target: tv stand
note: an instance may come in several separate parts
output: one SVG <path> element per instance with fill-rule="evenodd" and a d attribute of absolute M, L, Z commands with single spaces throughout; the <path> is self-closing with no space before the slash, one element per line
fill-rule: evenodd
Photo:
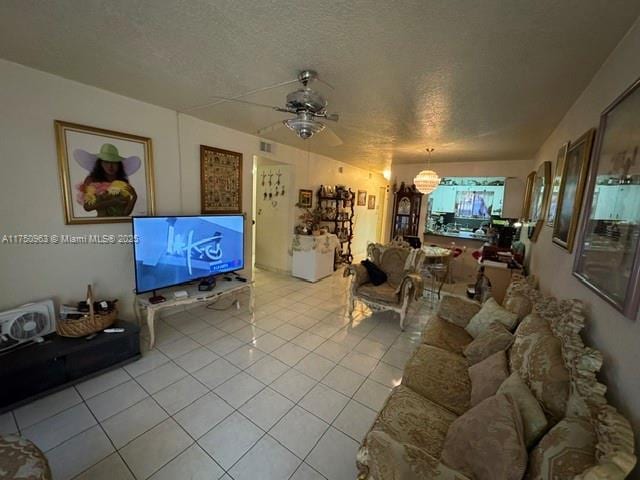
<path fill-rule="evenodd" d="M 154 291 L 154 297 L 148 298 L 140 295 L 136 296 L 134 309 L 139 325 L 145 316 L 149 332 L 149 349 L 153 349 L 155 342 L 155 318 L 162 310 L 178 306 L 184 306 L 199 303 L 207 303 L 219 300 L 226 297 L 234 296 L 248 288 L 250 296 L 249 311 L 253 314 L 255 301 L 254 288 L 254 283 L 251 279 L 243 281 L 234 279 L 228 282 L 219 282 L 211 291 L 198 291 L 197 286 L 187 289 L 189 296 L 182 298 L 169 298 L 160 303 L 154 303 L 150 300 L 156 296 Z M 236 308 L 240 308 L 237 298 L 235 301 Z"/>
<path fill-rule="evenodd" d="M 157 295 L 155 290 L 153 290 L 152 295 L 149 299 L 148 301 L 152 304 L 155 304 L 162 303 L 166 301 L 166 299 L 165 297 L 161 295 Z"/>

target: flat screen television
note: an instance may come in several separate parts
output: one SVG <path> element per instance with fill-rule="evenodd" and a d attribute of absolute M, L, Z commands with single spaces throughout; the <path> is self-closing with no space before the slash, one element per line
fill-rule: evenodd
<path fill-rule="evenodd" d="M 207 277 L 239 270 L 244 268 L 244 215 L 208 215 L 196 216 L 132 217 L 134 244 L 135 286 L 137 293 L 143 293 L 185 283 Z"/>

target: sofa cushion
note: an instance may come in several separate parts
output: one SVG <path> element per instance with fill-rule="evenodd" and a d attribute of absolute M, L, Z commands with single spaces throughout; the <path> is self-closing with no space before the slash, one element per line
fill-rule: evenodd
<path fill-rule="evenodd" d="M 572 479 L 596 463 L 595 453 L 596 449 L 596 436 L 590 422 L 576 417 L 567 417 L 554 426 L 540 441 L 531 453 L 528 469 L 525 478 L 532 480 Z"/>
<path fill-rule="evenodd" d="M 447 350 L 460 355 L 464 349 L 473 339 L 463 328 L 441 318 L 437 315 L 433 315 L 427 322 L 422 334 L 422 343 Z"/>
<path fill-rule="evenodd" d="M 470 405 L 473 406 L 477 405 L 488 397 L 495 395 L 499 387 L 509 375 L 506 355 L 504 351 L 499 351 L 478 363 L 470 367 L 468 371 L 471 382 L 471 386 Z"/>
<path fill-rule="evenodd" d="M 465 328 L 472 317 L 480 311 L 481 305 L 478 303 L 461 297 L 450 295 L 444 295 L 439 305 L 437 314 L 441 318 L 463 328 Z"/>
<path fill-rule="evenodd" d="M 479 336 L 483 331 L 487 329 L 490 324 L 496 321 L 504 325 L 507 329 L 511 331 L 515 328 L 517 321 L 517 315 L 506 310 L 502 307 L 493 298 L 489 298 L 482 306 L 479 312 L 473 316 L 465 328 L 470 335 L 475 338 Z"/>
<path fill-rule="evenodd" d="M 447 434 L 443 448 L 441 459 L 443 463 L 476 480 L 521 480 L 527 465 L 527 453 L 523 439 L 523 429 L 520 414 L 514 400 L 507 395 L 494 395 L 477 405 L 453 422 Z"/>
<path fill-rule="evenodd" d="M 398 442 L 383 431 L 371 431 L 367 437 L 367 445 L 369 450 L 368 477 L 373 479 L 432 480 L 469 480 L 466 476 L 446 466 L 430 455 L 426 451 L 411 444 Z"/>
<path fill-rule="evenodd" d="M 7 479 L 40 480 L 51 480 L 52 476 L 47 459 L 40 449 L 33 443 L 25 438 L 14 435 L 2 435 L 0 438 L 0 478 Z"/>
<path fill-rule="evenodd" d="M 507 350 L 513 342 L 514 336 L 501 324 L 495 321 L 489 327 L 470 343 L 465 347 L 463 353 L 471 365 L 475 364 L 481 361 L 497 352 Z"/>
<path fill-rule="evenodd" d="M 503 303 L 503 307 L 508 311 L 517 315 L 517 321 L 520 321 L 532 312 L 532 302 L 526 297 L 522 295 L 511 295 L 506 297 Z"/>
<path fill-rule="evenodd" d="M 553 336 L 549 323 L 544 319 L 535 314 L 531 314 L 524 318 L 517 328 L 514 334 L 514 341 L 509 351 L 509 363 L 511 371 L 517 371 L 524 380 L 527 381 L 527 369 L 524 363 L 526 353 L 538 335 L 546 335 Z"/>
<path fill-rule="evenodd" d="M 496 394 L 509 394 L 515 401 L 522 418 L 525 444 L 527 448 L 531 447 L 546 430 L 548 422 L 544 413 L 540 405 L 528 387 L 515 371 L 502 383 Z"/>
<path fill-rule="evenodd" d="M 468 373 L 468 364 L 464 357 L 437 347 L 426 345 L 420 345 L 404 367 L 402 383 L 421 395 L 443 407 L 459 415 L 465 412 L 469 407 L 471 391 L 471 384 Z"/>
<path fill-rule="evenodd" d="M 406 273 L 406 263 L 408 255 L 412 252 L 407 248 L 390 248 L 382 252 L 380 259 L 379 267 L 386 273 L 388 281 L 392 287 L 397 288 L 402 281 Z"/>
<path fill-rule="evenodd" d="M 439 458 L 441 453 L 443 443 L 448 429 L 457 416 L 441 406 L 418 394 L 406 386 L 400 385 L 393 390 L 372 426 L 371 431 L 383 431 L 399 443 L 411 444 L 423 450 L 435 458 Z"/>
<path fill-rule="evenodd" d="M 392 304 L 397 304 L 399 301 L 399 296 L 394 287 L 388 283 L 377 286 L 375 286 L 371 283 L 365 283 L 357 288 L 357 294 L 367 299 L 374 301 L 380 301 Z"/>

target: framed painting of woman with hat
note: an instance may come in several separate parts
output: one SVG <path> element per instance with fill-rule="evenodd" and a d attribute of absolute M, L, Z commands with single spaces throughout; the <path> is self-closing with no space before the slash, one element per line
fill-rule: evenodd
<path fill-rule="evenodd" d="M 152 155 L 152 146 L 150 138 L 55 120 L 60 179 L 62 186 L 66 224 L 128 222 L 133 215 L 154 215 Z"/>

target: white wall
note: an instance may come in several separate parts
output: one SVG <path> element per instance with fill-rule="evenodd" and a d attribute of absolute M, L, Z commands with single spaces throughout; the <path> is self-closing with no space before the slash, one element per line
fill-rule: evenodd
<path fill-rule="evenodd" d="M 249 223 L 252 217 L 252 158 L 259 153 L 259 141 L 257 137 L 216 125 L 163 108 L 141 102 L 0 59 L 0 166 L 0 233 L 21 234 L 37 233 L 54 234 L 111 234 L 130 233 L 130 225 L 126 223 L 94 225 L 65 225 L 62 204 L 53 121 L 57 119 L 150 137 L 153 141 L 156 214 L 200 213 L 199 144 L 205 144 L 243 153 L 243 207 Z M 130 245 L 80 245 L 36 246 L 0 244 L 0 310 L 38 299 L 52 297 L 60 302 L 76 301 L 83 296 L 87 283 L 93 283 L 98 296 L 120 299 L 123 318 L 131 318 L 134 285 L 132 254 Z M 367 171 L 318 155 L 310 155 L 308 178 L 306 174 L 307 152 L 284 145 L 275 145 L 274 158 L 293 165 L 298 169 L 296 184 L 290 192 L 297 196 L 297 188 L 315 188 L 322 183 L 343 183 L 354 188 L 369 183 Z M 369 223 L 375 228 L 375 210 L 362 220 L 362 236 L 357 236 L 358 245 L 366 243 Z M 251 266 L 252 235 L 246 235 L 246 264 Z M 384 184 L 384 179 L 376 174 L 374 184 Z M 290 241 L 291 230 L 282 234 Z M 344 174 L 337 172 L 343 166 Z"/>
<path fill-rule="evenodd" d="M 533 160 L 514 160 L 510 161 L 497 161 L 432 163 L 430 168 L 436 172 L 440 177 L 461 177 L 476 176 L 485 177 L 489 176 L 512 177 L 524 181 L 533 168 Z M 426 163 L 408 164 L 392 165 L 391 176 L 391 183 L 396 182 L 398 187 L 402 181 L 411 186 L 416 175 L 422 170 L 426 169 Z M 425 229 L 426 217 L 426 212 L 428 196 L 424 195 L 422 199 L 421 215 L 418 233 L 421 237 Z M 390 213 L 393 207 L 393 194 L 391 190 L 387 204 Z"/>
<path fill-rule="evenodd" d="M 542 289 L 564 298 L 578 298 L 584 300 L 590 313 L 586 332 L 587 342 L 604 353 L 604 364 L 600 377 L 608 386 L 608 397 L 632 422 L 636 435 L 636 449 L 640 441 L 640 319 L 630 321 L 589 290 L 572 275 L 575 252 L 570 254 L 552 243 L 552 229 L 545 226 L 532 250 L 531 264 L 532 270 L 539 277 Z M 605 62 L 581 95 L 539 150 L 535 158 L 536 166 L 545 161 L 555 162 L 557 151 L 564 142 L 576 139 L 589 128 L 598 127 L 600 114 L 611 102 L 640 76 L 640 23 L 639 19 Z M 636 468 L 635 473 L 639 476 L 631 478 L 640 478 L 640 469 Z"/>

